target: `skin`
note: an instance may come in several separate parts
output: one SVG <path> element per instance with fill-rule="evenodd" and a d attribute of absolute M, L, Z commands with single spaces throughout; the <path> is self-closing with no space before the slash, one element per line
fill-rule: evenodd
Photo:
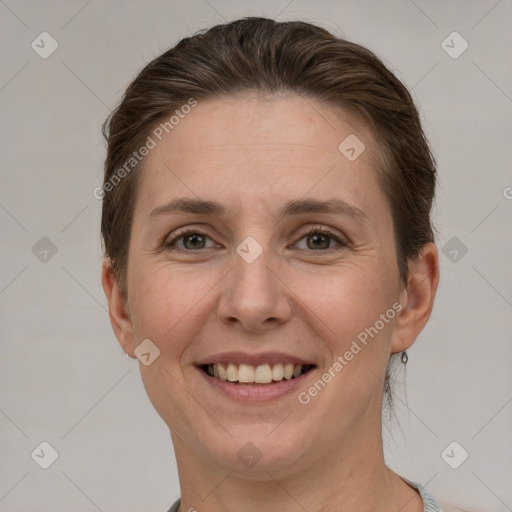
<path fill-rule="evenodd" d="M 266 97 L 249 92 L 235 97 L 202 101 L 146 156 L 133 217 L 127 274 L 127 295 L 119 290 L 107 259 L 103 265 L 102 280 L 116 337 L 129 356 L 143 339 L 150 339 L 162 353 L 149 367 L 140 363 L 141 376 L 151 402 L 170 429 L 180 477 L 182 512 L 193 507 L 200 512 L 272 510 L 418 512 L 424 510 L 419 494 L 383 463 L 381 411 L 384 378 L 390 355 L 409 348 L 430 317 L 438 281 L 438 253 L 434 244 L 426 244 L 417 262 L 410 262 L 410 279 L 405 287 L 399 278 L 390 207 L 375 178 L 380 151 L 367 127 L 356 116 L 295 95 Z M 398 301 L 402 309 L 306 406 L 297 401 L 297 394 L 264 403 L 236 403 L 211 388 L 194 365 L 199 359 L 222 352 L 239 350 L 254 353 L 279 350 L 314 362 L 318 367 L 299 391 L 307 390 L 350 346 L 353 340 Z M 365 212 L 366 221 L 334 213 L 310 213 L 278 219 L 276 212 L 289 200 L 339 198 Z M 225 207 L 227 216 L 175 213 L 150 216 L 151 210 L 179 197 L 217 201 Z M 177 242 L 182 251 L 163 247 L 182 226 L 190 226 L 208 236 L 198 250 L 184 237 Z M 337 147 L 350 134 L 356 134 L 367 148 L 355 161 L 349 161 Z M 261 255 L 250 265 L 237 254 L 236 247 L 249 235 L 264 249 Z M 329 227 L 349 242 L 345 246 L 328 237 L 318 250 L 306 233 L 316 228 Z M 236 454 L 249 441 L 263 454 L 254 467 L 246 468 Z"/>

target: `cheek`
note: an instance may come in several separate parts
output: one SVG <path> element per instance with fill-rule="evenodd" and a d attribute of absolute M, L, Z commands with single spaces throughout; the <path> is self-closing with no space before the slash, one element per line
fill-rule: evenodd
<path fill-rule="evenodd" d="M 320 338 L 318 342 L 328 355 L 320 379 L 327 383 L 325 387 L 314 384 L 312 388 L 304 389 L 305 398 L 312 401 L 310 411 L 316 408 L 323 410 L 327 416 L 325 422 L 339 425 L 340 431 L 349 427 L 350 419 L 361 417 L 371 402 L 379 412 L 378 402 L 383 388 L 386 369 L 388 365 L 398 297 L 396 291 L 396 280 L 390 279 L 390 273 L 383 272 L 380 268 L 355 270 L 347 268 L 320 279 L 317 275 L 297 280 L 297 297 L 307 305 L 307 322 Z M 317 388 L 322 390 L 317 401 Z"/>
<path fill-rule="evenodd" d="M 152 264 L 134 261 L 130 276 L 131 292 L 130 309 L 137 341 L 147 338 L 151 339 L 160 349 L 163 355 L 176 357 L 185 349 L 187 344 L 201 328 L 204 318 L 204 312 L 209 300 L 209 294 L 223 275 L 214 269 L 199 271 L 197 266 L 172 267 L 168 264 L 162 263 Z"/>
<path fill-rule="evenodd" d="M 375 266 L 371 268 L 366 267 L 357 268 L 351 264 L 321 274 L 317 272 L 309 274 L 304 273 L 294 278 L 290 277 L 294 282 L 293 291 L 300 300 L 296 302 L 305 304 L 304 312 L 317 327 L 324 340 L 328 340 L 329 347 L 332 352 L 343 353 L 354 339 L 367 328 L 374 325 L 380 318 L 380 314 L 386 314 L 398 297 L 396 293 L 396 283 L 389 277 L 390 273 L 383 271 L 381 267 Z M 386 328 L 393 322 L 389 321 Z M 389 329 L 380 329 L 387 332 Z"/>
<path fill-rule="evenodd" d="M 217 281 L 215 272 L 201 273 L 194 269 L 176 268 L 166 264 L 145 264 L 134 261 L 131 269 L 130 308 L 136 345 L 145 339 L 150 339 L 160 350 L 160 356 L 149 366 L 139 365 L 141 375 L 147 394 L 155 409 L 168 424 L 178 425 L 183 424 L 186 431 L 187 408 L 193 410 L 193 401 L 187 400 L 188 395 L 183 393 L 183 384 L 186 380 L 180 363 L 190 344 L 198 335 L 206 320 L 205 313 L 210 298 L 209 293 Z"/>

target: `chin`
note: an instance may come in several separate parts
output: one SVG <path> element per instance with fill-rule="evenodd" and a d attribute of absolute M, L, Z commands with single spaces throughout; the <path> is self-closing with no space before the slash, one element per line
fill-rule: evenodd
<path fill-rule="evenodd" d="M 283 425 L 279 426 L 273 425 L 250 426 L 246 425 L 228 429 L 233 436 L 223 435 L 221 440 L 210 440 L 206 448 L 207 452 L 213 463 L 227 471 L 235 473 L 244 478 L 263 481 L 268 480 L 270 476 L 267 472 L 278 473 L 282 476 L 296 472 L 299 465 L 306 455 L 305 451 L 309 448 L 309 444 L 305 438 L 311 436 L 293 434 Z M 281 429 L 280 435 L 276 432 Z"/>

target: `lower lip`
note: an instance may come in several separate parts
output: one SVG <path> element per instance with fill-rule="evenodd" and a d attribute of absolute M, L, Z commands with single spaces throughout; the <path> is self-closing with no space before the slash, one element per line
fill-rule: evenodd
<path fill-rule="evenodd" d="M 209 375 L 199 367 L 198 370 L 209 385 L 235 401 L 242 402 L 254 401 L 255 402 L 267 402 L 290 394 L 297 390 L 304 382 L 314 372 L 315 368 L 296 378 L 288 380 L 284 379 L 281 381 L 271 384 L 237 384 L 227 381 L 223 381 Z"/>

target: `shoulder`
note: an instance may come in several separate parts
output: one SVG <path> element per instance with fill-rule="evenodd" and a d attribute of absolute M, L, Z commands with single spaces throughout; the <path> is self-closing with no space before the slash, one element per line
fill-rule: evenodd
<path fill-rule="evenodd" d="M 469 512 L 462 509 L 453 505 L 447 504 L 446 502 L 438 501 L 427 491 L 427 489 L 420 484 L 406 479 L 402 477 L 406 482 L 418 491 L 423 501 L 424 507 L 424 512 Z"/>

